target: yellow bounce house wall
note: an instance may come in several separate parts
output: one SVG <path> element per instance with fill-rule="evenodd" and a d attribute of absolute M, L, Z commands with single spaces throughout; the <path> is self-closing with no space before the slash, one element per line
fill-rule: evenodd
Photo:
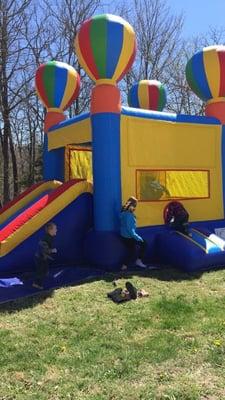
<path fill-rule="evenodd" d="M 221 155 L 221 126 L 153 120 L 122 115 L 121 120 L 121 175 L 122 197 L 123 203 L 132 195 L 137 196 L 139 200 L 137 211 L 137 226 L 147 226 L 163 224 L 163 211 L 166 204 L 174 199 L 182 202 L 189 213 L 191 221 L 211 220 L 224 218 L 223 205 Z M 140 185 L 140 180 L 153 173 L 161 183 L 166 178 L 168 191 L 158 200 L 143 200 Z M 190 195 L 194 186 L 198 187 L 194 196 Z M 182 179 L 182 186 L 178 181 Z M 177 189 L 177 196 L 174 195 Z"/>

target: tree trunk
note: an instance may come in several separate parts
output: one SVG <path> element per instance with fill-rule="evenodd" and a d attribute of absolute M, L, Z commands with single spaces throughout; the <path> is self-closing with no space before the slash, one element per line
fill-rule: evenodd
<path fill-rule="evenodd" d="M 3 194 L 3 200 L 4 204 L 8 202 L 10 200 L 9 183 L 9 134 L 10 124 L 8 116 L 4 115 L 3 118 L 4 124 L 3 133 L 4 131 L 3 144 L 3 170 L 4 174 L 3 183 L 4 181 L 3 189 L 4 193 Z"/>
<path fill-rule="evenodd" d="M 33 131 L 33 139 L 32 143 L 33 147 L 32 152 L 32 184 L 34 183 L 35 179 L 35 169 L 36 153 L 36 140 L 35 131 Z"/>
<path fill-rule="evenodd" d="M 17 162 L 13 140 L 12 135 L 11 128 L 10 126 L 9 139 L 10 149 L 12 162 L 13 176 L 13 188 L 14 194 L 13 192 L 13 197 L 15 197 L 19 194 L 18 179 L 18 171 Z"/>

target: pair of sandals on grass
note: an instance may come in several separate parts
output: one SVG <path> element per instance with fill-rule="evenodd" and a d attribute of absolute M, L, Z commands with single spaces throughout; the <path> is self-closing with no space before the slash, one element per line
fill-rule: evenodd
<path fill-rule="evenodd" d="M 138 290 L 131 282 L 126 282 L 125 285 L 126 288 L 125 289 L 119 288 L 114 289 L 113 291 L 108 293 L 107 296 L 109 298 L 114 302 L 117 303 L 119 303 L 131 300 L 135 300 L 138 298 L 148 297 L 150 295 L 143 289 Z"/>

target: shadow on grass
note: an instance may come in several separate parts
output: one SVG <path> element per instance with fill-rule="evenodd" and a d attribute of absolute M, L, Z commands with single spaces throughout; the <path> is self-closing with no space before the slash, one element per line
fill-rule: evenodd
<path fill-rule="evenodd" d="M 108 278 L 109 280 L 109 276 L 115 277 L 112 279 L 131 279 L 132 277 L 137 276 L 157 279 L 161 281 L 177 281 L 190 280 L 199 279 L 205 271 L 199 271 L 195 273 L 188 273 L 181 271 L 168 267 L 161 267 L 158 269 L 146 269 L 140 270 L 132 269 L 125 271 L 113 274 L 114 273 L 108 274 Z"/>
<path fill-rule="evenodd" d="M 110 282 L 114 279 L 111 277 L 115 275 L 111 274 L 105 274 L 104 271 L 101 275 L 79 279 L 69 282 L 65 284 L 58 285 L 51 288 L 47 288 L 41 291 L 39 290 L 35 292 L 22 293 L 18 294 L 18 298 L 12 298 L 1 303 L 0 304 L 0 314 L 9 313 L 13 313 L 29 308 L 33 308 L 39 304 L 43 304 L 48 298 L 53 297 L 55 291 L 61 288 L 72 287 L 76 286 L 90 283 L 103 280 Z M 31 287 L 30 274 L 27 274 L 27 276 L 25 275 L 23 280 L 26 285 L 29 289 L 30 285 Z M 10 288 L 4 288 L 5 291 L 10 290 Z"/>
<path fill-rule="evenodd" d="M 72 287 L 76 286 L 104 280 L 104 281 L 112 284 L 116 281 L 122 279 L 130 280 L 131 279 L 138 276 L 152 279 L 151 278 L 167 282 L 179 282 L 187 280 L 191 281 L 194 280 L 200 279 L 202 275 L 206 273 L 210 273 L 215 271 L 220 270 L 225 267 L 216 268 L 209 270 L 202 270 L 197 272 L 189 273 L 166 266 L 161 266 L 157 269 L 131 269 L 124 271 L 102 271 L 102 274 L 98 276 L 89 277 L 81 279 L 77 279 L 75 282 L 71 282 L 67 284 L 56 287 L 39 292 L 33 293 L 29 293 L 16 299 L 0 304 L 0 314 L 9 313 L 14 313 L 22 310 L 28 308 L 32 308 L 36 306 L 45 302 L 49 298 L 53 296 L 55 290 L 64 287 Z"/>
<path fill-rule="evenodd" d="M 39 304 L 41 304 L 45 302 L 47 298 L 52 297 L 54 293 L 54 289 L 50 289 L 50 290 L 42 292 L 35 293 L 25 296 L 27 297 L 22 297 L 15 300 L 11 300 L 11 301 L 0 304 L 0 312 L 1 314 L 8 313 L 15 313 L 27 308 L 32 308 Z"/>
<path fill-rule="evenodd" d="M 161 281 L 170 282 L 193 281 L 201 278 L 203 274 L 212 273 L 221 270 L 225 268 L 225 266 L 218 267 L 192 272 L 186 272 L 167 266 L 161 266 L 157 269 L 142 269 L 144 270 L 136 269 L 131 269 L 126 271 L 115 273 L 108 273 L 108 281 L 111 276 L 111 280 L 126 279 L 131 279 L 136 276 L 157 279 Z"/>

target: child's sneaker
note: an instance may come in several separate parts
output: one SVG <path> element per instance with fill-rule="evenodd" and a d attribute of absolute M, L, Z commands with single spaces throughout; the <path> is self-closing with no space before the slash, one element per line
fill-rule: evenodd
<path fill-rule="evenodd" d="M 123 264 L 121 268 L 122 272 L 123 271 L 127 270 L 127 265 Z"/>
<path fill-rule="evenodd" d="M 34 283 L 33 282 L 32 287 L 42 290 L 43 288 L 43 286 L 36 284 L 38 283 Z"/>
<path fill-rule="evenodd" d="M 137 299 L 137 290 L 133 285 L 132 283 L 128 282 L 127 281 L 125 285 L 126 287 L 126 288 L 128 291 L 130 295 L 131 299 Z"/>
<path fill-rule="evenodd" d="M 147 268 L 147 265 L 144 264 L 141 259 L 137 259 L 136 262 L 136 266 L 143 268 Z"/>

